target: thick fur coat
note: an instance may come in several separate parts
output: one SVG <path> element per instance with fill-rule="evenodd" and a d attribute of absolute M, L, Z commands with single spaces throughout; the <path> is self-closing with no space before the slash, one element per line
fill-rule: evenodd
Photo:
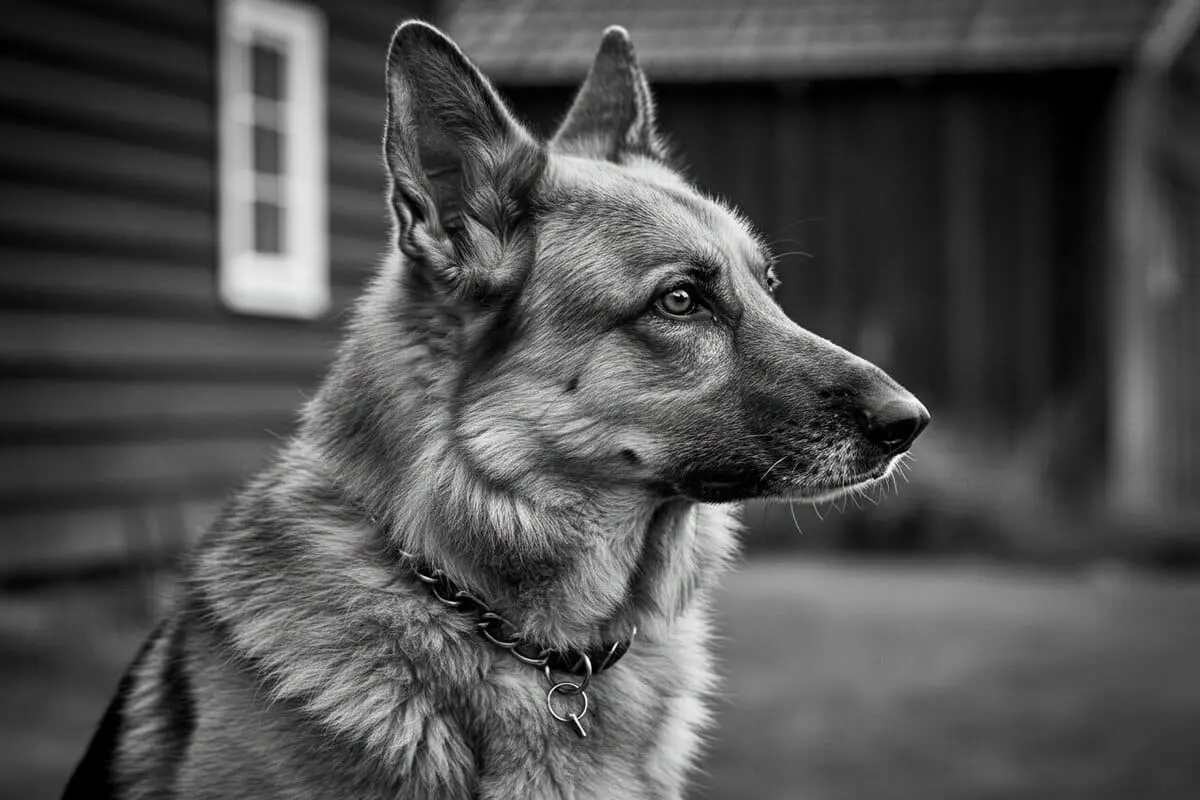
<path fill-rule="evenodd" d="M 736 501 L 752 497 L 815 499 L 862 486 L 885 475 L 928 419 L 921 405 L 879 370 L 793 324 L 774 303 L 770 254 L 742 218 L 674 172 L 655 128 L 651 95 L 624 30 L 607 30 L 592 70 L 556 137 L 541 143 L 516 121 L 482 75 L 450 41 L 428 25 L 407 22 L 396 32 L 388 59 L 388 115 L 384 144 L 395 249 L 357 307 L 338 357 L 297 432 L 270 466 L 236 497 L 189 558 L 177 610 L 154 632 L 127 675 L 65 796 L 139 798 L 680 798 L 709 718 L 703 701 L 713 687 L 708 593 L 736 549 Z M 639 632 L 624 660 L 590 680 L 586 739 L 548 714 L 546 676 L 483 639 L 470 617 L 432 598 L 406 553 L 437 566 L 514 623 L 526 640 L 553 649 L 586 648 Z"/>

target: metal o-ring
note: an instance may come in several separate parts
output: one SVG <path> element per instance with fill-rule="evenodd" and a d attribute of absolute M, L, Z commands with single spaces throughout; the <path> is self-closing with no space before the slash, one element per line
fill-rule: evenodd
<path fill-rule="evenodd" d="M 582 718 L 588 713 L 589 703 L 587 694 L 580 689 L 579 685 L 569 681 L 558 683 L 551 687 L 547 694 L 546 702 L 548 710 L 552 717 L 561 722 L 568 722 Z M 576 715 L 560 716 L 553 707 L 552 698 L 556 690 L 567 697 L 576 696 L 581 696 L 583 700 L 582 710 Z M 567 691 L 566 687 L 572 687 L 575 691 Z"/>

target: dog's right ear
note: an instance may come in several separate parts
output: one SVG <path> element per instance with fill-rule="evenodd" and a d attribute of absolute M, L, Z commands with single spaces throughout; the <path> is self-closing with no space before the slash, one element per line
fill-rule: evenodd
<path fill-rule="evenodd" d="M 551 141 L 550 149 L 557 152 L 621 163 L 627 155 L 635 154 L 663 161 L 667 160 L 667 152 L 655 127 L 655 108 L 648 82 L 638 63 L 630 36 L 624 28 L 614 25 L 605 30 L 592 66 L 565 119 Z"/>
<path fill-rule="evenodd" d="M 470 274 L 471 266 L 480 267 L 478 254 L 496 254 L 526 210 L 529 193 L 546 163 L 544 148 L 513 117 L 488 81 L 449 38 L 428 24 L 410 20 L 396 30 L 389 49 L 387 71 L 387 120 L 384 147 L 397 245 L 440 288 L 450 290 L 468 287 L 479 289 L 489 276 Z"/>

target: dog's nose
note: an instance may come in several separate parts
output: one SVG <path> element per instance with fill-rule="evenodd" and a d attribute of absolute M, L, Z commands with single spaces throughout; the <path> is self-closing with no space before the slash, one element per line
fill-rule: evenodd
<path fill-rule="evenodd" d="M 905 451 L 928 424 L 930 415 L 926 408 L 912 395 L 905 392 L 901 395 L 888 397 L 877 404 L 866 403 L 857 410 L 858 423 L 865 436 L 891 456 Z"/>

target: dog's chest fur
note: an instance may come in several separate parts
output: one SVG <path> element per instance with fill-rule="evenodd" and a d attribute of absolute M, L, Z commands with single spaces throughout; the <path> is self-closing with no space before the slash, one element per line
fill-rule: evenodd
<path fill-rule="evenodd" d="M 357 695 L 346 708 L 329 710 L 345 717 L 386 703 L 392 707 L 387 719 L 371 730 L 332 736 L 301 702 L 271 699 L 270 691 L 230 663 L 210 658 L 202 669 L 204 711 L 175 784 L 181 797 L 237 797 L 255 785 L 255 797 L 458 798 L 672 798 L 680 796 L 707 714 L 702 697 L 711 679 L 702 609 L 679 620 L 680 631 L 660 641 L 646 642 L 609 673 L 595 677 L 588 691 L 592 706 L 583 721 L 589 737 L 580 739 L 570 725 L 551 719 L 546 710 L 546 680 L 531 667 L 480 653 L 487 674 L 468 686 L 452 686 L 433 681 L 415 686 L 398 683 L 383 670 L 375 680 L 340 690 Z"/>
<path fill-rule="evenodd" d="M 479 721 L 488 732 L 481 785 L 483 797 L 588 797 L 600 795 L 616 797 L 677 797 L 698 741 L 698 729 L 707 719 L 702 697 L 711 682 L 704 609 L 699 608 L 677 621 L 677 629 L 655 641 L 644 643 L 610 672 L 595 677 L 588 691 L 591 709 L 583 721 L 589 738 L 580 739 L 570 725 L 551 719 L 545 710 L 546 682 L 525 669 L 505 668 L 506 676 L 484 687 L 477 711 L 487 716 Z M 486 762 L 513 766 L 490 774 Z"/>
<path fill-rule="evenodd" d="M 326 500 L 293 464 L 286 477 L 261 483 L 217 527 L 197 553 L 185 602 L 169 629 L 182 625 L 184 634 L 154 644 L 137 674 L 151 695 L 169 690 L 161 681 L 169 641 L 184 641 L 187 689 L 197 710 L 194 729 L 176 765 L 172 796 L 205 798 L 253 795 L 257 797 L 466 798 L 680 797 L 708 715 L 703 700 L 711 685 L 707 589 L 728 558 L 730 516 L 724 509 L 705 508 L 676 540 L 657 543 L 652 590 L 672 592 L 644 597 L 638 640 L 619 664 L 591 679 L 585 738 L 547 713 L 545 675 L 485 641 L 467 616 L 439 604 L 420 584 L 373 555 L 374 531 Z M 125 775 L 138 774 L 136 729 L 123 746 Z"/>

